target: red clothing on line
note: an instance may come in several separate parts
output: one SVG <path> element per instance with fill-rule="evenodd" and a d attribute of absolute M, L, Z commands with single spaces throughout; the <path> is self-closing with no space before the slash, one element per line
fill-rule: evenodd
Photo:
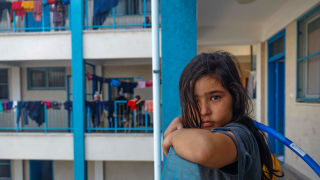
<path fill-rule="evenodd" d="M 25 12 L 24 11 L 24 10 L 21 5 L 22 3 L 22 1 L 13 1 L 12 4 L 10 16 L 12 22 L 13 20 L 13 11 L 15 11 L 15 15 L 18 16 L 20 16 L 21 20 L 23 20 Z"/>

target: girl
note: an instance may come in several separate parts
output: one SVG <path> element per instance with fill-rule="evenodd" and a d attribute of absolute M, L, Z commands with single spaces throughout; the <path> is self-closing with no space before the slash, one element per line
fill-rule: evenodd
<path fill-rule="evenodd" d="M 162 147 L 166 156 L 168 155 L 169 149 L 172 145 L 177 154 L 183 158 L 194 163 L 199 164 L 202 179 L 271 179 L 277 172 L 273 167 L 273 160 L 266 142 L 264 134 L 254 126 L 253 121 L 249 116 L 249 99 L 246 92 L 241 83 L 237 67 L 231 54 L 225 52 L 220 51 L 210 54 L 201 54 L 192 59 L 182 72 L 179 83 L 179 87 L 182 116 L 178 117 L 171 122 L 164 135 L 165 137 Z"/>

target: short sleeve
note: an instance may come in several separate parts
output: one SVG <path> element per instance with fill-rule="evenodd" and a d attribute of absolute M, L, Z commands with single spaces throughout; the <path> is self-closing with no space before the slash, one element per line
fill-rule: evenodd
<path fill-rule="evenodd" d="M 257 156 L 259 159 L 259 151 L 257 143 L 255 138 L 253 134 L 244 126 L 240 124 L 236 123 L 231 123 L 223 127 L 212 129 L 211 132 L 216 133 L 221 133 L 226 135 L 232 139 L 236 146 L 237 150 L 237 170 L 235 171 L 238 175 L 239 179 L 244 179 L 245 174 L 247 173 L 250 168 L 251 170 L 254 163 L 255 165 L 254 161 L 257 161 Z M 231 171 L 232 164 L 221 168 L 220 169 L 220 170 L 226 172 L 224 173 L 235 174 Z M 230 131 L 234 134 L 235 138 L 230 134 L 226 131 Z"/>

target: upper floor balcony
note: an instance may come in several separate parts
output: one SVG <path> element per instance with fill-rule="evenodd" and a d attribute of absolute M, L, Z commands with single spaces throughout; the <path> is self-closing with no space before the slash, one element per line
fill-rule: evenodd
<path fill-rule="evenodd" d="M 53 0 L 19 1 L 12 1 L 8 0 L 1 2 L 0 17 L 0 32 L 42 32 L 65 31 L 69 31 L 71 23 L 70 0 Z M 113 0 L 109 1 L 105 0 L 83 0 L 84 5 L 83 18 L 83 26 L 84 30 L 118 29 L 139 28 L 151 28 L 151 0 Z"/>
<path fill-rule="evenodd" d="M 152 48 L 151 23 L 150 19 L 151 13 L 150 8 L 150 0 L 117 0 L 117 3 L 109 9 L 105 9 L 101 10 L 99 4 L 95 4 L 102 0 L 84 0 L 83 23 L 83 55 L 85 60 L 90 59 L 94 60 L 101 59 L 138 59 L 151 58 L 152 54 Z M 71 20 L 70 3 L 63 1 L 57 1 L 53 4 L 43 2 L 40 8 L 41 13 L 39 14 L 40 20 L 36 19 L 35 12 L 36 1 L 30 1 L 35 3 L 32 11 L 21 13 L 17 10 L 5 9 L 0 10 L 0 44 L 0 61 L 57 60 L 71 60 L 71 36 L 70 25 L 72 24 Z M 17 1 L 1 1 L 3 7 L 3 2 L 12 6 Z M 12 11 L 12 20 L 10 18 Z M 103 13 L 98 12 L 103 11 Z"/>

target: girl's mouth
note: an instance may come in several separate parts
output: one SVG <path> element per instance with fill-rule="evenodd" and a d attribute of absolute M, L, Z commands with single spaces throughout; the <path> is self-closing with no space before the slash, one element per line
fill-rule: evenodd
<path fill-rule="evenodd" d="M 215 124 L 211 121 L 203 121 L 202 124 L 201 124 L 203 128 L 210 127 L 211 127 Z"/>

